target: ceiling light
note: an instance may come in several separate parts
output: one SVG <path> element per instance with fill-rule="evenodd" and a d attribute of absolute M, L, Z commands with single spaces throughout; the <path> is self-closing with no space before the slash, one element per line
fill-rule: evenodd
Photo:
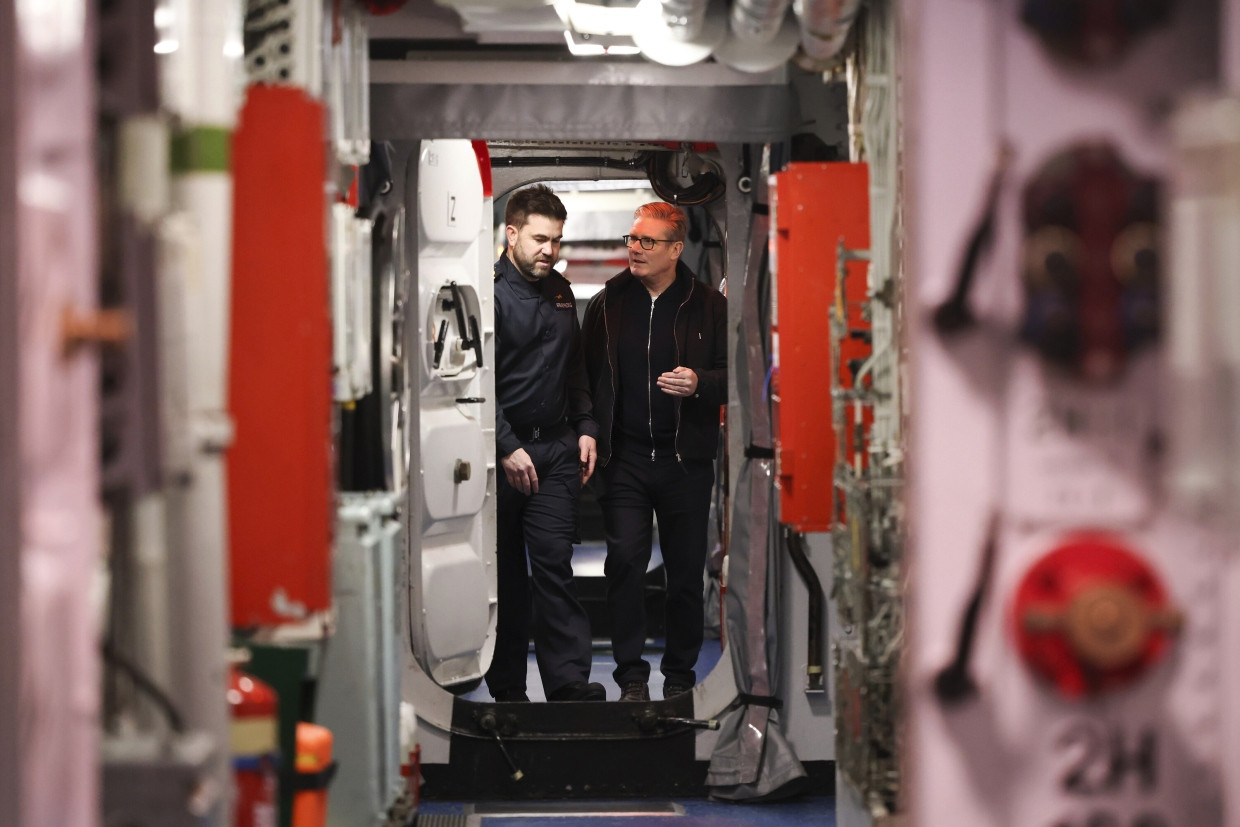
<path fill-rule="evenodd" d="M 570 53 L 575 56 L 600 56 L 606 54 L 606 47 L 600 44 L 592 43 L 580 43 L 575 40 L 571 31 L 565 31 L 565 37 Z"/>

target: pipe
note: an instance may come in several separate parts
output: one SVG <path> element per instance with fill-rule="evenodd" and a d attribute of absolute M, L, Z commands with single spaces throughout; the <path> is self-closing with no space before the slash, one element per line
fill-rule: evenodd
<path fill-rule="evenodd" d="M 787 12 L 791 0 L 734 0 L 730 16 L 730 30 L 735 37 L 746 42 L 759 43 L 769 43 L 779 31 Z"/>
<path fill-rule="evenodd" d="M 672 39 L 680 41 L 690 41 L 697 37 L 702 31 L 709 0 L 661 0 L 662 18 Z"/>
<path fill-rule="evenodd" d="M 794 11 L 800 20 L 801 34 L 800 48 L 796 57 L 798 64 L 807 69 L 820 70 L 827 68 L 842 49 L 860 6 L 860 0 L 794 0 Z"/>
<path fill-rule="evenodd" d="M 807 588 L 809 601 L 808 611 L 807 662 L 806 666 L 807 692 L 816 693 L 825 691 L 822 636 L 825 598 L 821 582 L 806 553 L 804 535 L 785 525 L 782 530 L 784 540 L 795 568 Z"/>

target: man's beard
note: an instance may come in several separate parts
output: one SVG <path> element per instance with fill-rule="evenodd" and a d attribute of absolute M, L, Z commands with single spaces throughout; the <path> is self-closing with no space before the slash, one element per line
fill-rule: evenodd
<path fill-rule="evenodd" d="M 533 279 L 541 279 L 550 275 L 553 269 L 554 260 L 542 258 L 524 259 L 514 248 L 513 255 L 513 259 L 517 268 L 526 278 Z M 544 262 L 548 265 L 546 271 L 540 274 L 534 267 L 540 262 Z"/>

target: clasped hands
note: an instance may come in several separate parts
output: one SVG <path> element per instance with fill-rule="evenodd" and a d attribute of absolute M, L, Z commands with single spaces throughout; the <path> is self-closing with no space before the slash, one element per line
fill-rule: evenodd
<path fill-rule="evenodd" d="M 531 457 L 522 447 L 500 460 L 506 478 L 515 489 L 528 496 L 537 493 L 539 489 L 538 475 Z M 588 481 L 594 472 L 597 457 L 596 440 L 592 436 L 583 435 L 578 437 L 579 455 L 579 471 L 582 486 Z"/>
<path fill-rule="evenodd" d="M 657 386 L 664 392 L 672 396 L 685 397 L 692 396 L 696 391 L 698 384 L 698 376 L 693 370 L 682 366 L 678 366 L 671 371 L 663 373 L 657 378 Z"/>

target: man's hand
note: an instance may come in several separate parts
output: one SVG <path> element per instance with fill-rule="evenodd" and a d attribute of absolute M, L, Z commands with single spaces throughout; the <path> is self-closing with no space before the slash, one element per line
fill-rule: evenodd
<path fill-rule="evenodd" d="M 501 460 L 501 465 L 510 484 L 516 489 L 527 496 L 538 492 L 538 477 L 532 459 L 523 448 L 519 448 Z"/>
<path fill-rule="evenodd" d="M 657 384 L 662 391 L 672 396 L 687 397 L 694 394 L 698 385 L 698 376 L 693 370 L 682 366 L 677 366 L 673 371 L 662 373 L 657 380 Z"/>
<path fill-rule="evenodd" d="M 597 455 L 595 438 L 587 435 L 583 435 L 578 438 L 581 482 L 582 486 L 586 484 L 594 472 Z"/>

